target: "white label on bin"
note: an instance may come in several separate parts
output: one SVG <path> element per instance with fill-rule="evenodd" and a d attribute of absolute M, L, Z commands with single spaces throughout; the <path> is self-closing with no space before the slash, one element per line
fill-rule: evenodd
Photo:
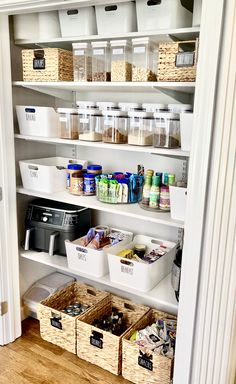
<path fill-rule="evenodd" d="M 85 53 L 85 51 L 83 50 L 75 50 L 74 53 L 75 57 L 76 56 L 84 55 Z"/>
<path fill-rule="evenodd" d="M 132 276 L 133 274 L 133 268 L 131 268 L 127 266 L 121 265 L 121 272 L 124 273 L 128 274 Z"/>
<path fill-rule="evenodd" d="M 26 121 L 36 121 L 36 114 L 34 113 L 26 113 Z"/>
<path fill-rule="evenodd" d="M 104 49 L 94 49 L 93 52 L 94 55 L 104 55 Z"/>
<path fill-rule="evenodd" d="M 80 121 L 82 123 L 87 123 L 85 124 L 89 123 L 89 119 L 87 118 L 81 118 Z"/>
<path fill-rule="evenodd" d="M 61 122 L 67 122 L 67 118 L 65 117 L 60 117 L 59 120 Z"/>
<path fill-rule="evenodd" d="M 134 47 L 134 53 L 145 53 L 146 49 L 145 47 Z"/>
<path fill-rule="evenodd" d="M 113 119 L 112 118 L 108 119 L 110 118 L 106 118 L 104 121 L 104 125 L 107 125 L 105 126 L 110 125 L 113 123 Z"/>
<path fill-rule="evenodd" d="M 38 172 L 35 170 L 30 170 L 30 177 L 33 178 L 38 178 Z"/>
<path fill-rule="evenodd" d="M 77 256 L 79 260 L 86 262 L 87 260 L 87 259 L 86 255 L 82 253 L 78 253 Z"/>
<path fill-rule="evenodd" d="M 115 56 L 116 55 L 123 54 L 124 53 L 124 49 L 122 48 L 118 48 L 120 49 L 113 49 L 112 52 Z"/>
<path fill-rule="evenodd" d="M 130 123 L 130 126 L 133 127 L 140 127 L 141 126 L 141 122 L 138 121 L 134 121 Z"/>

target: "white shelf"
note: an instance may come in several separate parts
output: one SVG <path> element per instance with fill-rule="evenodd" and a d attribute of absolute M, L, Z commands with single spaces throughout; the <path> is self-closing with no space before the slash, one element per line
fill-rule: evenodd
<path fill-rule="evenodd" d="M 21 194 L 43 198 L 66 203 L 89 208 L 101 211 L 129 217 L 134 218 L 138 220 L 143 220 L 158 224 L 160 224 L 178 228 L 184 228 L 184 222 L 171 219 L 170 213 L 160 212 L 151 212 L 141 209 L 138 204 L 109 204 L 103 203 L 97 200 L 95 196 L 75 196 L 70 194 L 66 191 L 58 192 L 51 194 L 29 190 L 22 187 L 17 187 L 17 192 Z"/>
<path fill-rule="evenodd" d="M 83 36 L 67 37 L 63 37 L 52 39 L 16 40 L 14 44 L 18 45 L 35 48 L 34 46 L 51 47 L 60 47 L 66 49 L 71 49 L 71 43 L 81 41 L 89 41 L 118 39 L 125 38 L 129 39 L 133 38 L 149 36 L 152 37 L 155 42 L 166 42 L 176 40 L 192 40 L 199 36 L 200 27 L 191 27 L 189 28 L 172 29 L 154 30 L 150 31 L 134 32 L 123 34 L 122 33 L 114 35 L 97 35 Z"/>
<path fill-rule="evenodd" d="M 63 144 L 89 147 L 93 148 L 108 149 L 113 149 L 121 151 L 125 151 L 143 153 L 149 153 L 149 154 L 166 156 L 175 157 L 186 158 L 190 156 L 190 152 L 179 149 L 174 149 L 156 148 L 149 146 L 134 146 L 126 144 L 112 144 L 100 142 L 89 142 L 76 140 L 72 140 L 56 138 L 50 138 L 31 136 L 16 134 L 14 138 L 28 141 L 39 142 L 53 144 Z"/>
<path fill-rule="evenodd" d="M 99 283 L 109 288 L 115 288 L 123 292 L 127 292 L 145 304 L 151 307 L 175 314 L 177 315 L 178 305 L 173 289 L 171 285 L 171 276 L 169 275 L 165 278 L 155 287 L 151 291 L 147 292 L 142 292 L 111 282 L 109 275 L 106 275 L 100 278 L 99 278 L 72 270 L 68 268 L 67 261 L 66 257 L 56 255 L 52 256 L 45 252 L 25 251 L 20 250 L 20 256 L 27 259 L 46 265 L 56 268 L 58 270 L 80 276 L 91 281 Z"/>

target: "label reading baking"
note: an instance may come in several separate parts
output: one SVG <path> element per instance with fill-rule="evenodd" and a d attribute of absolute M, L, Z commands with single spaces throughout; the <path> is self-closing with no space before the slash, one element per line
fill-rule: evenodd
<path fill-rule="evenodd" d="M 80 261 L 86 262 L 87 260 L 87 259 L 86 255 L 82 253 L 78 253 L 77 256 Z"/>
<path fill-rule="evenodd" d="M 81 123 L 85 123 L 88 124 L 89 123 L 89 119 L 87 118 L 81 118 L 80 121 Z"/>
<path fill-rule="evenodd" d="M 46 69 L 45 68 L 45 58 L 34 58 L 33 61 L 33 69 L 40 70 Z"/>
<path fill-rule="evenodd" d="M 138 365 L 148 370 L 153 371 L 153 363 L 148 357 L 144 356 L 139 356 L 138 359 Z"/>
<path fill-rule="evenodd" d="M 146 48 L 144 47 L 134 47 L 134 53 L 145 53 L 146 52 Z"/>
<path fill-rule="evenodd" d="M 119 55 L 124 53 L 124 49 L 122 48 L 116 48 L 118 49 L 113 49 L 112 52 L 114 55 Z"/>
<path fill-rule="evenodd" d="M 127 266 L 121 265 L 121 272 L 124 273 L 128 274 L 132 276 L 133 274 L 133 268 L 131 268 Z"/>
<path fill-rule="evenodd" d="M 93 52 L 94 55 L 104 55 L 105 51 L 104 53 L 104 49 L 94 49 Z"/>
<path fill-rule="evenodd" d="M 74 53 L 75 56 L 79 56 L 84 55 L 85 51 L 83 50 L 75 50 Z"/>
<path fill-rule="evenodd" d="M 36 114 L 34 113 L 26 113 L 25 117 L 26 115 L 26 121 L 36 121 Z"/>

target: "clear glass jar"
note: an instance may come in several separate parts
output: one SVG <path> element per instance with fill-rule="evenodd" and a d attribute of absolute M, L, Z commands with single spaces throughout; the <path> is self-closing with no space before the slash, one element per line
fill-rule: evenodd
<path fill-rule="evenodd" d="M 119 40 L 115 41 L 111 41 L 111 81 L 131 81 L 132 79 L 132 75 L 131 52 L 131 47 L 128 41 L 126 40 Z"/>
<path fill-rule="evenodd" d="M 143 37 L 145 38 L 140 38 L 132 39 L 132 57 L 133 61 L 132 66 L 132 81 L 157 81 L 157 46 L 147 37 Z"/>
<path fill-rule="evenodd" d="M 167 112 L 168 110 L 168 109 L 167 105 L 158 103 L 144 103 L 143 102 L 142 107 L 146 112 Z"/>
<path fill-rule="evenodd" d="M 118 108 L 118 103 L 114 102 L 97 102 L 96 105 L 99 109 L 99 110 L 103 111 L 101 110 L 117 110 Z"/>
<path fill-rule="evenodd" d="M 103 117 L 104 115 L 103 124 L 103 142 L 118 144 L 120 144 L 127 143 L 128 139 L 128 124 L 129 120 L 127 116 L 127 113 L 122 111 L 114 111 L 109 110 L 105 111 L 102 111 Z"/>
<path fill-rule="evenodd" d="M 57 111 L 59 114 L 59 124 L 60 138 L 63 139 L 78 139 L 80 128 L 78 111 L 77 109 L 67 108 L 58 108 Z"/>
<path fill-rule="evenodd" d="M 79 109 L 80 121 L 80 126 L 82 133 L 79 134 L 79 140 L 86 141 L 102 141 L 102 116 L 101 112 L 97 109 Z"/>
<path fill-rule="evenodd" d="M 121 102 L 118 105 L 120 109 L 121 110 L 127 112 L 131 111 L 140 110 L 142 109 L 142 104 L 138 103 Z"/>
<path fill-rule="evenodd" d="M 110 81 L 111 79 L 111 69 L 110 56 L 109 43 L 106 41 L 97 41 L 91 43 L 92 47 L 92 81 Z"/>
<path fill-rule="evenodd" d="M 91 48 L 90 43 L 86 42 L 82 42 L 84 43 L 74 43 L 72 44 L 73 48 L 73 59 L 74 77 L 74 81 L 92 81 L 92 65 Z"/>
<path fill-rule="evenodd" d="M 154 123 L 153 114 L 149 112 L 139 111 L 132 111 L 127 113 L 130 118 L 130 125 L 128 137 L 128 144 L 134 145 L 147 146 L 151 146 L 153 143 L 153 129 Z"/>
<path fill-rule="evenodd" d="M 154 147 L 176 148 L 180 147 L 180 121 L 179 114 L 171 113 L 154 113 L 155 123 L 153 142 Z"/>

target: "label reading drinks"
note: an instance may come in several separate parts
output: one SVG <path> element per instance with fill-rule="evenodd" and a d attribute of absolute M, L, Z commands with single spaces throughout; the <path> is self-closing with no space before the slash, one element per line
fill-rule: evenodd
<path fill-rule="evenodd" d="M 75 50 L 74 54 L 75 56 L 79 56 L 84 55 L 85 51 L 83 50 Z"/>
<path fill-rule="evenodd" d="M 138 359 L 138 365 L 148 370 L 152 371 L 153 369 L 153 362 L 148 359 L 148 358 L 143 356 L 139 356 Z"/>
<path fill-rule="evenodd" d="M 115 48 L 117 49 L 113 49 L 112 52 L 114 55 L 119 55 L 124 53 L 124 49 L 122 48 Z"/>
<path fill-rule="evenodd" d="M 94 346 L 95 347 L 100 348 L 98 349 L 103 349 L 103 340 L 100 339 L 95 337 L 96 336 L 91 335 L 93 336 L 90 336 L 90 344 Z"/>
<path fill-rule="evenodd" d="M 145 53 L 146 49 L 145 47 L 134 47 L 134 53 Z"/>
<path fill-rule="evenodd" d="M 104 55 L 104 49 L 94 49 L 93 52 L 94 55 Z"/>

